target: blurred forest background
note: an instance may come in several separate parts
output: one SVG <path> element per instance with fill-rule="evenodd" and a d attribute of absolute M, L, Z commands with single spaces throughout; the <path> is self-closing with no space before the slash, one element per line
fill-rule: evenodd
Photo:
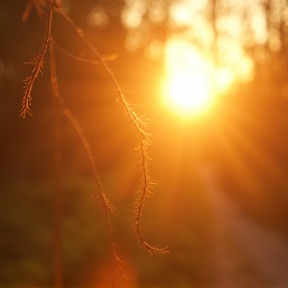
<path fill-rule="evenodd" d="M 151 176 L 157 183 L 155 194 L 147 203 L 144 215 L 144 230 L 150 242 L 160 246 L 169 245 L 170 255 L 154 258 L 148 257 L 134 242 L 132 231 L 133 203 L 139 182 L 137 139 L 132 126 L 123 109 L 117 102 L 116 94 L 102 68 L 72 60 L 58 51 L 57 64 L 60 92 L 82 126 L 92 146 L 107 195 L 117 209 L 113 216 L 113 224 L 116 230 L 115 239 L 121 257 L 125 260 L 124 268 L 135 277 L 127 281 L 131 287 L 203 287 L 220 286 L 215 265 L 212 231 L 215 223 L 213 208 L 201 176 L 201 168 L 209 166 L 216 175 L 218 186 L 224 195 L 235 202 L 242 213 L 288 243 L 288 176 L 288 113 L 288 68 L 287 64 L 288 26 L 288 8 L 285 0 L 242 1 L 222 0 L 205 1 L 195 0 L 62 0 L 63 7 L 101 54 L 115 60 L 108 62 L 125 94 L 139 115 L 147 115 L 149 130 L 153 136 L 149 153 L 152 159 Z M 54 261 L 55 187 L 54 155 L 55 141 L 48 58 L 45 63 L 42 76 L 37 80 L 33 90 L 32 111 L 33 117 L 19 118 L 23 93 L 23 80 L 30 75 L 31 67 L 23 62 L 30 62 L 40 49 L 44 37 L 45 21 L 39 18 L 34 8 L 25 24 L 20 20 L 28 2 L 23 0 L 0 0 L 0 129 L 1 133 L 0 170 L 0 287 L 53 287 L 55 275 Z M 99 287 L 110 284 L 109 250 L 103 211 L 97 192 L 89 162 L 80 140 L 67 120 L 61 117 L 61 154 L 63 287 Z M 219 69 L 219 86 L 215 103 L 208 114 L 198 117 L 182 117 L 165 107 L 161 90 L 162 80 L 169 71 L 169 48 L 176 40 L 189 46 L 174 51 L 172 61 L 178 61 L 191 44 L 200 56 Z M 56 16 L 53 31 L 56 41 L 73 54 L 84 57 L 89 55 L 70 27 Z M 259 280 L 262 286 L 274 285 L 248 265 L 245 269 Z"/>

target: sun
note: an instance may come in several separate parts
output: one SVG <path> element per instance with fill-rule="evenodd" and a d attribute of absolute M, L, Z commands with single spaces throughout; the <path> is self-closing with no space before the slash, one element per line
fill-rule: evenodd
<path fill-rule="evenodd" d="M 165 64 L 166 76 L 163 82 L 163 92 L 162 92 L 164 103 L 175 112 L 184 115 L 199 114 L 206 110 L 212 103 L 212 87 L 210 79 L 211 69 L 211 65 L 201 57 L 199 53 L 191 43 L 177 39 L 172 39 L 166 44 L 165 51 Z"/>
<path fill-rule="evenodd" d="M 166 79 L 165 88 L 165 98 L 164 100 L 169 107 L 178 112 L 184 115 L 193 113 L 193 114 L 202 112 L 206 109 L 211 105 L 210 88 L 209 84 L 205 76 L 190 69 L 184 69 L 174 74 L 173 73 Z"/>
<path fill-rule="evenodd" d="M 216 70 L 212 60 L 205 59 L 198 49 L 189 42 L 182 39 L 170 39 L 165 46 L 165 70 L 166 74 L 163 82 L 162 83 L 162 94 L 164 104 L 171 110 L 181 116 L 190 116 L 202 114 L 209 111 L 215 101 L 215 98 L 230 87 L 233 81 L 233 76 L 231 70 L 222 67 L 217 69 Z"/>

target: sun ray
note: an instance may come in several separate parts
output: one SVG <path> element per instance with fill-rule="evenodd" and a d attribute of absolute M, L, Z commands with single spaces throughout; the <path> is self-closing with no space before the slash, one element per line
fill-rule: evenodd
<path fill-rule="evenodd" d="M 226 120 L 227 121 L 223 121 L 222 127 L 226 130 L 226 132 L 235 143 L 239 146 L 247 153 L 246 155 L 253 159 L 253 163 L 257 163 L 258 167 L 259 167 L 273 178 L 276 182 L 281 183 L 284 178 L 285 180 L 285 175 L 275 165 L 267 155 L 258 147 L 256 143 L 252 142 L 248 137 L 248 136 L 241 132 L 240 130 L 233 127 L 231 122 Z M 253 127 L 252 123 L 248 122 L 249 123 L 243 123 L 251 127 Z M 239 119 L 240 121 L 244 121 L 244 119 Z"/>

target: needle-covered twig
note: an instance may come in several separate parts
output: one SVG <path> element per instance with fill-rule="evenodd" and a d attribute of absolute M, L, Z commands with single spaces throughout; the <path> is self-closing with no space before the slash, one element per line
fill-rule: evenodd
<path fill-rule="evenodd" d="M 118 82 L 115 76 L 100 53 L 98 51 L 90 42 L 85 36 L 83 32 L 80 28 L 76 26 L 72 19 L 64 12 L 60 9 L 58 12 L 70 25 L 82 41 L 99 61 L 104 68 L 108 76 L 112 82 L 116 90 L 118 97 L 120 101 L 123 105 L 126 112 L 132 121 L 134 127 L 139 141 L 140 161 L 142 176 L 142 184 L 141 189 L 139 195 L 136 200 L 135 223 L 135 235 L 137 240 L 150 254 L 155 255 L 159 254 L 161 255 L 169 252 L 166 247 L 162 248 L 159 248 L 150 244 L 145 240 L 142 231 L 141 224 L 142 217 L 145 201 L 151 195 L 152 191 L 152 184 L 148 172 L 148 168 L 149 158 L 147 152 L 147 148 L 149 145 L 149 135 L 146 131 L 146 125 L 136 114 L 131 107 L 126 99 Z"/>

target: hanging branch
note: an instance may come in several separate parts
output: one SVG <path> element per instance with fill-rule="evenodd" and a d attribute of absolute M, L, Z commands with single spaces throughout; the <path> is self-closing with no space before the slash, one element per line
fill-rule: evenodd
<path fill-rule="evenodd" d="M 76 60 L 93 64 L 101 64 L 115 88 L 119 99 L 132 122 L 138 138 L 139 144 L 138 148 L 140 155 L 140 169 L 142 176 L 142 184 L 137 196 L 135 206 L 135 236 L 138 243 L 151 255 L 161 255 L 168 252 L 167 247 L 159 248 L 148 243 L 145 239 L 142 230 L 142 218 L 145 202 L 152 194 L 153 190 L 148 168 L 150 160 L 147 153 L 147 149 L 150 143 L 150 136 L 146 131 L 146 124 L 135 113 L 127 101 L 113 73 L 105 61 L 113 59 L 114 55 L 107 58 L 103 56 L 99 53 L 85 36 L 82 30 L 76 26 L 71 18 L 57 5 L 56 0 L 29 0 L 27 7 L 22 18 L 24 21 L 28 18 L 33 5 L 35 6 L 39 16 L 43 14 L 46 8 L 48 11 L 47 27 L 44 42 L 39 53 L 30 64 L 33 65 L 31 76 L 25 80 L 25 89 L 20 112 L 20 117 L 25 118 L 27 114 L 31 115 L 32 90 L 35 82 L 44 65 L 44 58 L 46 54 L 48 46 L 50 42 L 50 71 L 51 75 L 52 94 L 61 111 L 73 126 L 84 147 L 91 165 L 97 184 L 104 208 L 106 222 L 108 230 L 110 246 L 112 257 L 112 268 L 115 264 L 121 278 L 128 276 L 123 270 L 120 264 L 121 261 L 116 252 L 116 246 L 113 240 L 113 230 L 110 221 L 110 214 L 114 209 L 105 195 L 90 144 L 77 120 L 72 113 L 59 93 L 56 71 L 55 56 L 54 47 L 67 56 Z M 54 12 L 59 13 L 72 28 L 92 53 L 97 60 L 84 59 L 76 56 L 68 52 L 57 44 L 53 39 L 51 34 L 52 24 L 52 17 Z M 113 286 L 115 281 L 113 279 Z"/>
<path fill-rule="evenodd" d="M 31 76 L 27 77 L 24 82 L 25 84 L 24 89 L 25 87 L 24 94 L 22 101 L 22 107 L 20 111 L 20 116 L 21 118 L 25 118 L 28 113 L 31 117 L 32 115 L 31 111 L 32 91 L 35 81 L 41 72 L 44 62 L 44 57 L 47 51 L 48 46 L 51 33 L 52 24 L 53 10 L 52 12 L 49 8 L 49 12 L 45 38 L 44 42 L 40 51 L 38 55 L 34 58 L 32 62 L 28 63 L 29 64 L 33 65 Z M 31 7 L 29 11 L 28 17 L 30 13 Z M 29 1 L 28 6 L 30 3 Z"/>
<path fill-rule="evenodd" d="M 55 7 L 55 1 L 50 1 L 48 7 L 47 30 L 46 30 L 44 42 L 39 53 L 35 58 L 34 65 L 31 76 L 27 78 L 25 88 L 24 96 L 22 102 L 22 108 L 20 112 L 20 117 L 25 118 L 26 114 L 32 115 L 31 111 L 32 89 L 36 79 L 41 71 L 44 63 L 44 57 L 50 42 L 50 75 L 53 97 L 56 101 L 61 111 L 73 126 L 83 145 L 88 156 L 96 181 L 103 205 L 104 209 L 106 222 L 108 230 L 108 234 L 112 259 L 112 268 L 115 262 L 119 274 L 121 283 L 122 283 L 124 277 L 128 277 L 128 274 L 121 268 L 121 259 L 117 256 L 116 246 L 113 239 L 113 230 L 110 221 L 109 213 L 113 212 L 115 209 L 106 196 L 103 189 L 100 177 L 90 144 L 77 120 L 65 103 L 64 99 L 60 96 L 56 72 L 55 56 L 54 51 L 54 44 L 51 40 L 52 20 Z M 57 263 L 57 286 L 61 287 L 61 271 L 59 271 L 61 262 L 58 258 Z M 115 285 L 114 272 L 112 273 L 113 279 L 113 286 Z M 56 251 L 57 254 L 60 251 Z"/>
<path fill-rule="evenodd" d="M 108 76 L 112 82 L 116 90 L 118 97 L 124 108 L 127 114 L 130 118 L 136 131 L 137 136 L 139 141 L 140 161 L 142 176 L 142 186 L 138 196 L 136 200 L 135 219 L 135 235 L 137 242 L 148 251 L 151 255 L 161 255 L 169 252 L 166 247 L 160 248 L 151 245 L 145 241 L 142 231 L 142 226 L 141 222 L 145 201 L 152 193 L 152 184 L 148 173 L 149 159 L 147 152 L 147 148 L 149 145 L 149 135 L 146 131 L 146 124 L 138 117 L 129 104 L 126 99 L 116 78 L 111 70 L 102 56 L 98 51 L 90 42 L 85 36 L 83 32 L 80 28 L 76 26 L 72 19 L 64 12 L 60 9 L 56 12 L 58 12 L 72 28 L 80 38 L 82 41 L 99 61 L 105 70 Z"/>
<path fill-rule="evenodd" d="M 116 264 L 117 269 L 121 278 L 127 277 L 127 275 L 121 266 L 121 259 L 117 256 L 116 246 L 113 239 L 113 229 L 111 225 L 110 219 L 109 212 L 112 213 L 115 209 L 106 196 L 104 192 L 103 186 L 102 184 L 100 175 L 97 168 L 96 162 L 93 155 L 92 148 L 89 142 L 84 133 L 82 128 L 77 120 L 71 111 L 66 104 L 64 100 L 61 96 L 59 92 L 58 83 L 57 78 L 55 73 L 53 78 L 51 74 L 51 80 L 53 92 L 53 95 L 58 104 L 60 109 L 63 114 L 73 126 L 82 143 L 84 147 L 90 163 L 95 177 L 102 202 L 104 207 L 105 217 L 106 224 L 107 224 L 110 247 L 113 262 L 112 265 Z M 114 278 L 114 273 L 112 273 L 112 274 Z M 113 279 L 113 283 L 115 282 Z"/>

